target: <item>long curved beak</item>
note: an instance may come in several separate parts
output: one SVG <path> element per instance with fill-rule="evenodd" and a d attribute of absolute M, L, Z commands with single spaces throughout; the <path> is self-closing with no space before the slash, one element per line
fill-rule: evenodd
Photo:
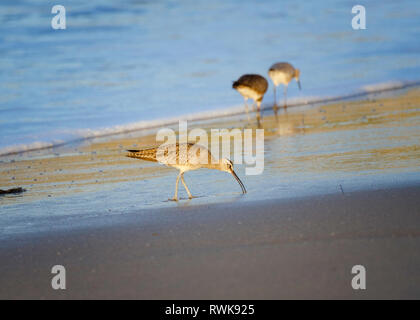
<path fill-rule="evenodd" d="M 301 89 L 301 84 L 299 79 L 297 82 L 299 89 L 300 91 Z"/>
<path fill-rule="evenodd" d="M 243 194 L 247 193 L 246 189 L 245 188 L 245 187 L 242 182 L 233 170 L 232 169 L 231 173 L 237 181 L 241 187 Z"/>

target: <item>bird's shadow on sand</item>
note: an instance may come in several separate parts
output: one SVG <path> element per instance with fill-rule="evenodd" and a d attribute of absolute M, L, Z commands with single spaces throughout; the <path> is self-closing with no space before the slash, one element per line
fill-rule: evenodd
<path fill-rule="evenodd" d="M 214 197 L 201 195 L 202 196 L 193 196 L 193 198 L 184 198 L 180 197 L 177 201 L 173 199 L 169 199 L 161 201 L 167 203 L 176 203 L 179 207 L 187 206 L 195 204 L 204 204 L 201 202 L 195 202 L 192 200 L 197 199 L 202 199 L 206 198 L 214 200 L 216 199 Z M 236 194 L 238 195 L 234 195 L 228 199 L 224 198 L 220 202 L 234 202 L 242 200 L 244 196 L 243 194 Z M 215 202 L 211 201 L 206 204 L 215 203 L 219 203 L 219 200 Z"/>
<path fill-rule="evenodd" d="M 191 198 L 187 198 L 179 197 L 178 200 L 175 200 L 171 198 L 167 199 L 168 200 L 163 200 L 163 202 L 168 203 L 168 202 L 177 203 L 183 202 L 184 203 L 189 203 L 194 199 L 200 198 L 204 198 L 207 196 L 194 196 Z"/>

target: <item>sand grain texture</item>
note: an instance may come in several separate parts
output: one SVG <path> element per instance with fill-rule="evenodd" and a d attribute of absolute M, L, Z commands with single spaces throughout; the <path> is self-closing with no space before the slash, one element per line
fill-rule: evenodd
<path fill-rule="evenodd" d="M 216 299 L 347 298 L 354 299 L 377 298 L 420 298 L 420 188 L 412 187 L 290 200 L 258 202 L 244 206 L 238 203 L 186 208 L 169 208 L 110 218 L 107 226 L 87 228 L 69 232 L 63 231 L 23 237 L 0 243 L 1 275 L 0 298 L 51 298 L 55 299 L 74 298 L 183 299 Z M 367 290 L 357 292 L 351 288 L 351 267 L 358 263 L 367 268 Z M 65 265 L 67 273 L 67 289 L 63 291 L 51 290 L 51 267 L 56 264 Z M 158 218 L 144 218 L 148 215 L 158 215 Z"/>

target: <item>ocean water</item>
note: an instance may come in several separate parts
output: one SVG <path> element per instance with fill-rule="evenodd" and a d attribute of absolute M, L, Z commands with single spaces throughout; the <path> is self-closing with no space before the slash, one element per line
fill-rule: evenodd
<path fill-rule="evenodd" d="M 0 154 L 51 145 L 79 138 L 144 126 L 153 121 L 210 111 L 216 113 L 240 105 L 243 99 L 231 87 L 231 82 L 244 73 L 258 73 L 264 75 L 271 64 L 278 61 L 289 61 L 300 68 L 303 90 L 299 92 L 294 82 L 290 86 L 289 95 L 290 99 L 348 94 L 366 86 L 390 82 L 419 81 L 420 70 L 420 1 L 369 1 L 365 3 L 367 19 L 367 30 L 353 30 L 351 26 L 353 2 L 349 1 L 227 1 L 218 0 L 164 1 L 150 0 L 105 1 L 93 0 L 89 1 L 67 0 L 59 1 L 66 9 L 67 30 L 52 30 L 52 2 L 32 0 L 1 0 L 0 6 Z M 266 103 L 273 101 L 271 86 L 265 98 Z"/>

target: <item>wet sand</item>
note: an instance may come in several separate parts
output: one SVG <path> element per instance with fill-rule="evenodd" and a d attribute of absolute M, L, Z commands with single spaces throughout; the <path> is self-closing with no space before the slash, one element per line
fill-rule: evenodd
<path fill-rule="evenodd" d="M 305 171 L 308 175 L 321 173 L 334 174 L 338 172 L 355 172 L 365 170 L 374 170 L 378 171 L 411 168 L 416 166 L 420 157 L 420 148 L 417 142 L 420 137 L 420 133 L 417 127 L 420 122 L 420 88 L 414 88 L 368 95 L 362 99 L 281 109 L 277 119 L 273 115 L 271 110 L 265 110 L 263 124 L 266 145 L 265 168 L 273 168 L 277 172 L 300 172 Z M 82 143 L 55 148 L 0 157 L 0 188 L 5 189 L 21 187 L 27 190 L 24 197 L 4 197 L 0 199 L 0 205 L 5 205 L 30 202 L 48 198 L 54 198 L 99 190 L 109 190 L 119 184 L 134 181 L 144 181 L 165 176 L 173 176 L 173 169 L 130 159 L 125 157 L 126 149 L 141 148 L 157 146 L 155 138 L 157 129 L 144 131 L 136 131 L 109 137 L 93 139 Z M 202 128 L 209 132 L 210 128 L 223 128 L 234 129 L 257 128 L 255 121 L 247 122 L 245 114 L 236 116 L 201 122 L 188 122 L 188 129 Z M 373 130 L 386 128 L 388 132 L 368 134 Z M 357 145 L 352 149 L 346 150 L 347 146 L 354 146 L 356 141 Z M 176 131 L 178 126 L 168 126 Z M 278 153 L 269 153 L 274 149 Z M 297 150 L 298 143 L 302 150 Z"/>
<path fill-rule="evenodd" d="M 392 299 L 397 298 L 420 299 L 420 186 L 288 200 L 274 200 L 242 205 L 237 203 L 185 208 L 171 208 L 142 211 L 127 215 L 108 218 L 104 225 L 81 228 L 77 231 L 59 230 L 42 235 L 21 236 L 0 243 L 0 298 L 64 299 L 69 298 L 208 299 L 228 299 L 333 298 L 368 299 L 375 298 Z M 65 265 L 67 276 L 67 290 L 52 291 L 50 269 L 57 264 Z M 355 265 L 364 265 L 367 273 L 367 290 L 353 290 L 351 286 L 351 268 Z"/>
<path fill-rule="evenodd" d="M 173 169 L 124 157 L 125 149 L 155 146 L 155 132 L 134 132 L 44 151 L 19 154 L 0 158 L 0 185 L 3 190 L 21 186 L 28 191 L 19 196 L 5 195 L 0 198 L 0 298 L 92 298 L 191 299 L 367 298 L 420 298 L 420 212 L 419 159 L 420 89 L 414 89 L 369 96 L 364 99 L 292 108 L 282 111 L 277 119 L 266 112 L 264 122 L 266 151 L 264 175 L 243 179 L 249 191 L 244 198 L 236 188 L 227 197 L 219 185 L 237 187 L 231 177 L 197 173 L 186 178 L 192 180 L 191 189 L 200 198 L 176 203 L 164 202 L 172 193 L 176 174 Z M 248 124 L 243 114 L 236 117 L 192 124 L 189 128 L 256 128 L 255 123 Z M 50 288 L 51 266 L 63 264 L 67 271 L 67 290 L 59 292 Z M 351 266 L 363 264 L 367 270 L 367 291 L 354 291 L 351 287 Z M 303 197 L 300 190 L 319 189 L 328 184 L 334 191 Z M 387 178 L 388 188 L 379 188 L 374 177 L 387 174 L 396 180 Z M 358 185 L 358 181 L 368 181 L 374 187 L 365 189 Z M 121 209 L 118 214 L 113 214 L 115 208 Z M 294 193 L 289 191 L 300 183 Z"/>

